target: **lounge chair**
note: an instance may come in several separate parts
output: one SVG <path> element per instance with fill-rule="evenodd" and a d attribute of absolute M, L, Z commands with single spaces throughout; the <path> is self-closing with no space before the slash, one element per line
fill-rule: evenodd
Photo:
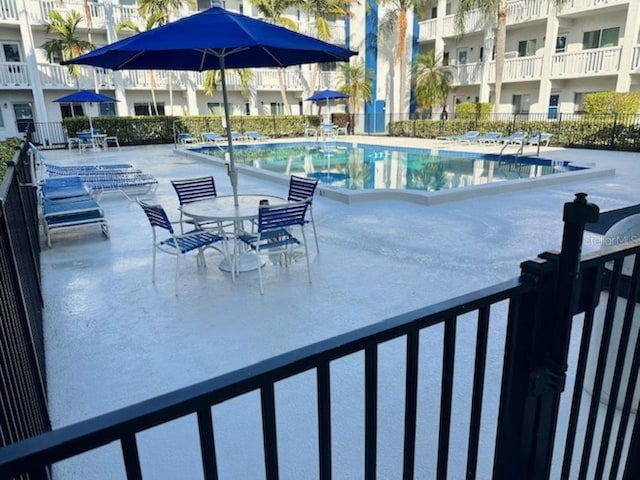
<path fill-rule="evenodd" d="M 40 189 L 42 204 L 42 222 L 47 244 L 51 248 L 51 235 L 53 231 L 91 225 L 99 225 L 103 235 L 109 239 L 108 224 L 103 211 L 88 190 L 79 177 L 64 177 L 43 180 L 40 185 Z"/>
<path fill-rule="evenodd" d="M 246 138 L 244 135 L 237 131 L 231 131 L 231 133 L 230 133 L 232 141 L 242 141 L 246 139 Z"/>
<path fill-rule="evenodd" d="M 110 143 L 115 145 L 119 151 L 120 149 L 119 141 L 118 137 L 119 133 L 119 129 L 116 129 L 114 134 L 112 135 L 108 135 L 104 138 L 104 142 L 103 143 L 106 150 L 110 145 L 109 146 Z"/>
<path fill-rule="evenodd" d="M 473 143 L 486 144 L 493 144 L 497 143 L 500 138 L 502 138 L 502 134 L 499 132 L 488 132 L 474 138 L 472 141 Z"/>
<path fill-rule="evenodd" d="M 525 142 L 526 136 L 525 132 L 521 131 L 518 131 L 511 134 L 506 137 L 502 137 L 496 140 L 497 143 L 508 144 L 517 144 L 519 145 Z"/>
<path fill-rule="evenodd" d="M 244 135 L 248 140 L 257 141 L 266 140 L 270 138 L 270 137 L 264 135 L 257 131 L 246 131 Z"/>
<path fill-rule="evenodd" d="M 342 127 L 337 127 L 335 130 L 336 135 L 347 135 L 349 131 L 349 122 L 348 122 Z"/>
<path fill-rule="evenodd" d="M 198 138 L 194 137 L 189 133 L 178 133 L 177 136 L 177 142 L 181 144 L 186 145 L 184 144 L 198 143 Z"/>
<path fill-rule="evenodd" d="M 527 138 L 526 143 L 527 145 L 536 146 L 546 144 L 545 146 L 548 146 L 551 138 L 553 134 L 544 133 L 540 133 Z"/>
<path fill-rule="evenodd" d="M 480 133 L 479 131 L 469 131 L 462 135 L 442 136 L 436 137 L 436 140 L 440 141 L 453 142 L 466 143 L 470 143 L 479 137 Z"/>
<path fill-rule="evenodd" d="M 223 142 L 227 140 L 225 136 L 222 136 L 214 132 L 206 132 L 201 134 L 202 137 L 205 142 L 210 142 L 214 143 Z"/>

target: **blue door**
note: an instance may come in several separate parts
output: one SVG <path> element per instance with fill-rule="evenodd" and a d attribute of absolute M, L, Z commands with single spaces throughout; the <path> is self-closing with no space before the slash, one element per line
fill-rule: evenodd
<path fill-rule="evenodd" d="M 551 95 L 550 98 L 549 102 L 548 115 L 548 119 L 557 119 L 559 100 L 559 95 Z"/>

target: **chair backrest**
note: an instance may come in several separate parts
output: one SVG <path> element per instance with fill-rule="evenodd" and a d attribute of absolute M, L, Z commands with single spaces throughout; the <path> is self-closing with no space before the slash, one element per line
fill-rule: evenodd
<path fill-rule="evenodd" d="M 262 206 L 259 208 L 258 223 L 258 232 L 260 233 L 271 230 L 297 225 L 304 225 L 306 212 L 309 205 L 309 200 L 299 202 L 270 206 Z"/>
<path fill-rule="evenodd" d="M 180 205 L 191 203 L 196 201 L 216 198 L 217 194 L 214 179 L 212 176 L 180 180 L 172 180 L 171 182 L 178 196 Z"/>
<path fill-rule="evenodd" d="M 287 200 L 290 201 L 298 201 L 307 199 L 313 197 L 316 188 L 318 184 L 319 179 L 310 179 L 293 175 L 290 177 L 289 190 Z"/>
<path fill-rule="evenodd" d="M 138 201 L 138 203 L 141 207 L 145 213 L 152 227 L 157 227 L 162 228 L 168 230 L 172 235 L 174 232 L 173 227 L 165 211 L 161 205 L 154 205 L 148 204 L 142 201 Z"/>

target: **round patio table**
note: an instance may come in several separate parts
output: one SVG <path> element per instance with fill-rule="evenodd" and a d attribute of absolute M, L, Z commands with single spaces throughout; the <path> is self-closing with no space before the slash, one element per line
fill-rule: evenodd
<path fill-rule="evenodd" d="M 286 199 L 277 196 L 256 194 L 238 195 L 238 205 L 234 205 L 234 197 L 231 195 L 193 202 L 182 206 L 182 213 L 196 222 L 217 222 L 233 224 L 233 235 L 235 240 L 244 230 L 243 226 L 245 221 L 252 221 L 258 218 L 258 213 L 261 202 L 267 201 L 270 206 L 288 203 Z M 253 252 L 239 251 L 236 244 L 233 249 L 238 273 L 257 269 L 258 265 Z M 228 260 L 224 259 L 219 265 L 220 269 L 229 273 L 232 269 Z"/>

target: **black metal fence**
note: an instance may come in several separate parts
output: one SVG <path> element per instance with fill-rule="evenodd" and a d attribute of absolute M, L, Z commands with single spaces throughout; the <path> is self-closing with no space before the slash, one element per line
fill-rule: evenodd
<path fill-rule="evenodd" d="M 47 407 L 43 331 L 42 320 L 42 300 L 40 286 L 40 270 L 37 203 L 28 148 L 26 143 L 10 162 L 0 189 L 0 407 L 0 446 L 5 446 L 51 430 Z M 33 472 L 43 473 L 42 469 Z"/>
<path fill-rule="evenodd" d="M 262 453 L 266 479 L 279 479 L 282 450 L 276 412 L 290 411 L 295 405 L 283 405 L 277 392 L 282 382 L 297 381 L 302 373 L 313 374 L 317 400 L 313 422 L 317 425 L 317 478 L 330 479 L 334 475 L 376 479 L 385 457 L 377 454 L 388 439 L 381 436 L 379 422 L 387 412 L 381 403 L 383 350 L 390 344 L 402 350 L 402 360 L 393 373 L 402 378 L 401 403 L 392 408 L 402 414 L 402 463 L 397 478 L 486 478 L 503 479 L 610 478 L 637 479 L 640 468 L 640 415 L 632 415 L 638 408 L 638 372 L 640 368 L 640 336 L 633 320 L 640 280 L 640 241 L 581 256 L 584 224 L 598 219 L 598 209 L 581 194 L 564 208 L 565 229 L 561 253 L 543 253 L 536 259 L 523 263 L 521 277 L 443 303 L 411 312 L 262 362 L 207 381 L 0 449 L 0 478 L 6 478 L 27 472 L 39 473 L 49 465 L 116 441 L 120 445 L 127 478 L 140 480 L 143 475 L 137 437 L 141 432 L 186 416 L 194 417 L 205 479 L 218 479 L 218 455 L 214 433 L 214 407 L 253 391 L 260 398 L 256 413 L 261 420 Z M 348 378 L 362 385 L 362 394 L 338 399 L 360 407 L 364 421 L 359 451 L 363 451 L 361 472 L 336 472 L 333 429 L 341 359 L 358 359 Z M 428 426 L 427 437 L 435 439 L 429 473 L 416 474 L 416 461 L 426 456 L 417 439 L 425 436 L 419 417 L 427 412 L 437 412 L 435 421 Z M 467 402 L 461 409 L 454 401 L 461 395 L 455 373 L 464 370 L 472 379 Z M 433 375 L 439 375 L 437 401 L 425 404 L 419 386 Z M 495 449 L 480 455 L 483 444 L 482 422 L 495 425 Z M 467 448 L 452 448 L 454 426 L 467 424 L 463 443 Z M 497 347 L 504 355 L 504 363 L 498 366 L 487 363 L 487 349 Z M 499 403 L 492 408 L 488 393 L 500 391 Z M 440 340 L 438 347 L 425 341 L 433 331 Z M 472 332 L 472 351 L 460 338 Z M 426 367 L 425 359 L 441 367 L 435 371 Z M 501 385 L 495 380 L 496 367 L 502 378 Z"/>
<path fill-rule="evenodd" d="M 532 133 L 542 132 L 552 134 L 551 144 L 566 147 L 629 151 L 640 151 L 640 115 L 627 114 L 594 115 L 557 113 L 551 118 L 546 114 L 521 114 L 480 114 L 451 117 L 447 120 L 435 120 L 397 115 L 390 115 L 384 120 L 389 134 L 397 136 L 412 136 L 426 138 L 434 138 L 442 136 L 463 134 L 470 130 L 479 130 L 483 132 L 497 131 L 505 135 L 518 131 Z M 362 124 L 367 124 L 367 118 L 362 118 Z"/>

